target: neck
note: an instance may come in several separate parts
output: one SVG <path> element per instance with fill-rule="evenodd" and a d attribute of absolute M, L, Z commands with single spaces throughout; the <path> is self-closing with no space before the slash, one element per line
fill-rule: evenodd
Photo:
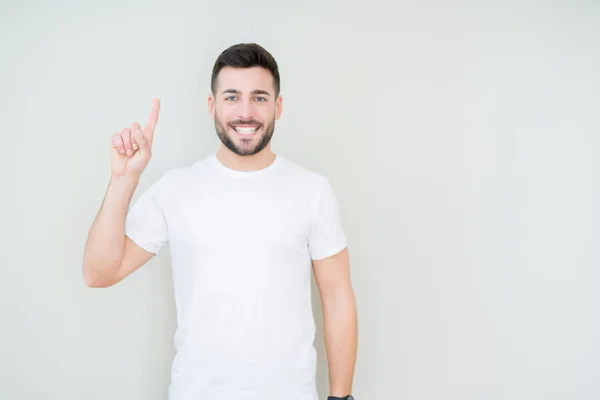
<path fill-rule="evenodd" d="M 234 153 L 222 144 L 216 154 L 217 159 L 224 165 L 229 168 L 234 170 L 246 172 L 260 170 L 266 168 L 274 162 L 276 154 L 271 151 L 270 144 L 258 153 L 250 156 L 240 156 Z"/>

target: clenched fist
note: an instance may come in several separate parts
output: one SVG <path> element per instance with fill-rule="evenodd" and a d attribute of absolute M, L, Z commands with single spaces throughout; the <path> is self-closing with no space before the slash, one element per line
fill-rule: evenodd
<path fill-rule="evenodd" d="M 144 170 L 150 160 L 154 133 L 157 122 L 160 109 L 160 99 L 153 99 L 151 111 L 148 120 L 147 125 L 142 129 L 137 122 L 133 123 L 129 128 L 124 128 L 120 133 L 116 133 L 112 136 L 111 143 L 111 172 L 112 176 L 116 177 L 129 176 L 138 178 Z"/>

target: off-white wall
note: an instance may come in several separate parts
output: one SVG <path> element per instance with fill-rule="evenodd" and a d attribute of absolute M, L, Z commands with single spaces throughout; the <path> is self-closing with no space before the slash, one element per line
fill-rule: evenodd
<path fill-rule="evenodd" d="M 0 300 L 0 399 L 60 400 L 165 400 L 172 349 L 174 318 L 168 251 L 113 288 L 99 290 L 85 287 L 81 275 L 81 259 L 87 232 L 103 197 L 109 173 L 108 142 L 112 133 L 136 120 L 145 121 L 153 95 L 163 99 L 153 158 L 138 189 L 142 190 L 169 168 L 188 164 L 214 150 L 218 144 L 206 107 L 211 66 L 219 52 L 235 42 L 258 41 L 273 53 L 281 65 L 284 113 L 276 129 L 275 150 L 327 175 L 336 187 L 351 248 L 353 277 L 359 307 L 360 341 L 355 383 L 356 399 L 467 400 L 600 399 L 600 244 L 599 135 L 600 77 L 600 7 L 593 1 L 536 2 L 399 2 L 375 0 L 352 5 L 347 2 L 187 1 L 2 2 L 0 13 L 0 82 L 2 205 Z M 327 385 L 323 341 L 319 336 L 319 384 L 324 398 Z"/>

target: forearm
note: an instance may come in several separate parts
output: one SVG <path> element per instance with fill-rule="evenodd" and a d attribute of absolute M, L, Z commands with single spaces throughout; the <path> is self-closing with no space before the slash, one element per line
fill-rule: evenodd
<path fill-rule="evenodd" d="M 84 254 L 84 279 L 88 284 L 104 276 L 114 274 L 118 271 L 123 255 L 125 232 L 125 223 L 129 205 L 138 182 L 137 178 L 117 177 L 111 179 L 103 202 L 89 232 Z"/>
<path fill-rule="evenodd" d="M 353 378 L 356 359 L 358 335 L 357 328 L 357 315 L 355 297 L 350 287 L 343 291 L 323 300 L 324 331 L 329 373 L 330 395 L 340 397 L 345 396 L 352 393 Z"/>

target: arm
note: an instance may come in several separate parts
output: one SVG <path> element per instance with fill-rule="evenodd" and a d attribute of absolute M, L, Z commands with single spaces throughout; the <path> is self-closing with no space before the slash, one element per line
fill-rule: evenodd
<path fill-rule="evenodd" d="M 125 223 L 129 204 L 138 182 L 138 178 L 118 177 L 112 177 L 104 200 L 97 216 L 90 230 L 86 244 L 84 255 L 83 270 L 84 282 L 91 287 L 107 287 L 115 284 L 123 279 L 149 260 L 154 254 L 147 252 L 125 236 Z"/>
<path fill-rule="evenodd" d="M 348 248 L 328 258 L 313 261 L 313 268 L 320 294 L 323 312 L 325 341 L 328 363 L 330 392 L 331 396 L 343 397 L 352 393 L 352 388 L 357 349 L 357 313 L 354 292 L 351 284 Z"/>
<path fill-rule="evenodd" d="M 113 135 L 110 146 L 111 156 L 111 179 L 103 202 L 89 232 L 84 252 L 83 267 L 83 277 L 86 284 L 91 287 L 105 287 L 110 286 L 118 282 L 149 260 L 154 254 L 143 249 L 125 236 L 126 221 L 129 205 L 139 181 L 140 176 L 147 165 L 151 156 L 151 146 L 160 108 L 160 103 L 159 99 L 154 99 L 147 125 L 143 130 L 137 122 Z"/>

